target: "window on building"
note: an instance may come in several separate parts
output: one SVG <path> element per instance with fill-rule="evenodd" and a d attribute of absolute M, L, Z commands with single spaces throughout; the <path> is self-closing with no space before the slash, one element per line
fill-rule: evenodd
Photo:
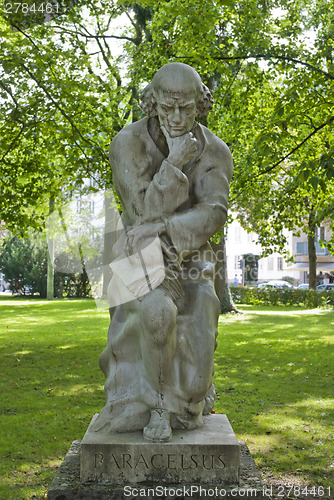
<path fill-rule="evenodd" d="M 316 251 L 317 256 L 318 254 L 323 255 L 329 255 L 329 253 L 328 248 L 324 248 L 320 246 L 319 242 L 317 242 L 315 243 Z"/>
<path fill-rule="evenodd" d="M 94 188 L 98 188 L 98 186 L 97 182 L 94 178 L 90 178 L 89 181 L 89 185 Z"/>
<path fill-rule="evenodd" d="M 240 256 L 242 255 L 235 255 L 234 258 L 234 269 L 236 272 L 239 268 L 239 263 L 242 257 Z"/>
<path fill-rule="evenodd" d="M 236 225 L 235 228 L 235 240 L 236 242 L 240 242 L 241 240 L 241 227 L 240 225 Z"/>
<path fill-rule="evenodd" d="M 282 271 L 283 269 L 284 261 L 283 257 L 278 257 L 277 260 L 277 269 L 278 271 Z"/>
<path fill-rule="evenodd" d="M 94 214 L 95 210 L 95 204 L 94 200 L 89 200 L 89 201 L 82 199 L 78 200 L 77 201 L 77 213 L 85 214 Z"/>
<path fill-rule="evenodd" d="M 308 255 L 308 242 L 297 242 L 297 246 L 296 250 L 297 255 Z M 319 255 L 328 255 L 329 253 L 328 248 L 324 248 L 320 247 L 320 245 L 318 241 L 316 241 L 315 244 L 316 250 L 316 254 Z"/>
<path fill-rule="evenodd" d="M 325 226 L 315 227 L 315 241 L 319 242 L 319 240 L 325 240 Z"/>
<path fill-rule="evenodd" d="M 274 270 L 274 258 L 271 256 L 267 258 L 267 269 L 270 270 Z"/>
<path fill-rule="evenodd" d="M 297 255 L 307 255 L 308 253 L 308 242 L 297 242 L 297 244 L 296 251 Z"/>

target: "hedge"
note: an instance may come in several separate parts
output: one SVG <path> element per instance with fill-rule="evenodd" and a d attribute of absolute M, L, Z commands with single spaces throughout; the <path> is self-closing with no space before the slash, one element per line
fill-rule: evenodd
<path fill-rule="evenodd" d="M 334 291 L 322 291 L 302 289 L 285 289 L 265 288 L 237 287 L 231 286 L 230 291 L 235 304 L 258 305 L 271 305 L 294 306 L 300 306 L 309 308 L 325 306 L 334 306 Z"/>

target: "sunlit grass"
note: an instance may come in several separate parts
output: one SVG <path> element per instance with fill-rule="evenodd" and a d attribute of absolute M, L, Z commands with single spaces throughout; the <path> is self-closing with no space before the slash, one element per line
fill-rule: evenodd
<path fill-rule="evenodd" d="M 86 300 L 55 301 L 7 300 L 0 301 L 1 404 L 0 467 L 0 499 L 14 499 L 43 498 L 61 461 L 73 440 L 82 438 L 93 415 L 102 408 L 104 403 L 103 376 L 98 367 L 98 356 L 105 346 L 108 323 L 108 311 L 97 310 L 94 301 Z"/>
<path fill-rule="evenodd" d="M 263 472 L 268 471 L 277 478 L 291 476 L 311 485 L 334 486 L 333 474 L 334 450 L 333 440 L 334 406 L 333 391 L 334 369 L 334 327 L 334 312 L 330 310 L 265 309 L 243 308 L 246 314 L 221 316 L 216 357 L 216 388 L 219 399 L 216 405 L 216 412 L 227 414 L 239 439 L 246 440 L 257 464 Z"/>
<path fill-rule="evenodd" d="M 333 350 L 334 312 L 329 310 L 303 310 L 296 308 L 261 307 L 257 308 L 240 306 L 245 310 L 245 315 L 229 315 L 220 317 L 215 380 L 218 397 L 215 407 L 216 412 L 227 414 L 239 439 L 246 440 L 261 472 L 277 478 L 294 477 L 312 485 L 333 485 L 333 409 L 333 373 L 334 369 Z M 98 358 L 105 346 L 109 319 L 107 310 L 96 310 L 94 301 L 88 300 L 49 301 L 12 299 L 0 300 L 1 407 L 0 461 L 0 500 L 18 500 L 44 497 L 58 467 L 73 440 L 82 438 L 93 415 L 104 406 L 104 378 L 98 366 Z"/>

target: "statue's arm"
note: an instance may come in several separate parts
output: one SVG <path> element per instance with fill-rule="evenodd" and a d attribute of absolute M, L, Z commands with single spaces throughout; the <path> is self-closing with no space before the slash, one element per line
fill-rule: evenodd
<path fill-rule="evenodd" d="M 184 203 L 189 199 L 189 182 L 187 176 L 183 173 L 183 169 L 193 161 L 198 154 L 198 142 L 191 131 L 182 135 L 172 138 L 163 125 L 161 129 L 167 141 L 169 152 L 168 156 L 163 162 L 149 185 L 145 194 L 145 204 L 147 209 L 145 221 L 149 221 L 156 220 L 172 214 Z"/>
<path fill-rule="evenodd" d="M 227 146 L 223 143 L 219 142 L 209 153 L 207 158 L 202 158 L 205 163 L 204 167 L 200 168 L 195 181 L 195 188 L 196 202 L 191 209 L 183 212 L 178 212 L 168 216 L 166 220 L 167 232 L 174 246 L 177 250 L 179 255 L 184 256 L 199 248 L 223 226 L 226 221 L 227 215 L 229 187 L 233 169 L 233 164 L 231 154 Z"/>
<path fill-rule="evenodd" d="M 187 200 L 189 196 L 189 182 L 187 176 L 178 168 L 173 165 L 166 158 L 162 163 L 158 171 L 154 176 L 152 180 L 148 185 L 144 197 L 143 203 L 144 207 L 143 222 L 155 221 L 171 214 Z"/>
<path fill-rule="evenodd" d="M 166 158 L 157 168 L 157 172 L 152 177 L 150 165 L 154 160 L 145 150 L 143 139 L 119 134 L 113 141 L 110 148 L 110 162 L 113 172 L 113 179 L 116 190 L 120 198 L 123 208 L 130 218 L 133 225 L 159 221 L 163 217 L 171 214 L 189 198 L 189 182 L 187 176 L 178 168 L 173 165 Z"/>

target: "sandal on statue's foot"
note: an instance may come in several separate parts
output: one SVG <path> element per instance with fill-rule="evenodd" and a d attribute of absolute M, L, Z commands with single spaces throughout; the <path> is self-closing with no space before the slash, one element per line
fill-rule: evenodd
<path fill-rule="evenodd" d="M 172 436 L 172 429 L 170 425 L 170 412 L 166 410 L 155 409 L 151 411 L 150 421 L 143 431 L 143 435 L 144 439 L 151 441 L 162 442 L 166 442 L 170 440 Z"/>

